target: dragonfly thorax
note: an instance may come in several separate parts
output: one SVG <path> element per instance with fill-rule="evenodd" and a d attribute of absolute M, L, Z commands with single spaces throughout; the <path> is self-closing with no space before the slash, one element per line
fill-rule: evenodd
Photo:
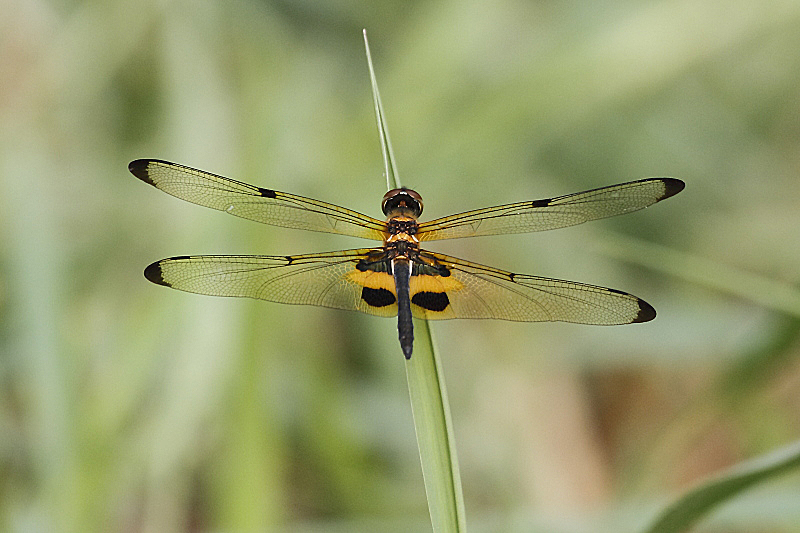
<path fill-rule="evenodd" d="M 387 228 L 390 235 L 395 235 L 404 234 L 409 236 L 413 236 L 418 232 L 419 224 L 415 219 L 408 217 L 394 217 L 387 221 Z"/>
<path fill-rule="evenodd" d="M 387 249 L 393 257 L 401 257 L 410 258 L 415 257 L 419 250 L 419 245 L 413 241 L 403 240 L 397 240 L 387 245 Z"/>

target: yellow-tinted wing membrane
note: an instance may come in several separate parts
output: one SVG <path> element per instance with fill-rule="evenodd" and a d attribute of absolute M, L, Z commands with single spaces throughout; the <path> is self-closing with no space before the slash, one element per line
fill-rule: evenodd
<path fill-rule="evenodd" d="M 138 178 L 175 197 L 200 205 L 223 211 L 232 215 L 276 226 L 338 234 L 382 241 L 387 223 L 357 212 L 320 201 L 258 187 L 192 168 L 164 161 L 151 159 L 140 159 L 129 163 L 129 170 Z"/>
<path fill-rule="evenodd" d="M 614 216 L 639 210 L 680 192 L 685 186 L 682 181 L 674 178 L 649 178 L 548 199 L 516 203 L 476 210 L 444 217 L 420 224 L 417 236 L 420 241 L 426 241 L 467 237 L 542 231 L 580 224 L 587 221 Z"/>
<path fill-rule="evenodd" d="M 600 325 L 615 325 L 649 321 L 655 317 L 655 310 L 648 304 L 635 296 L 617 290 L 574 282 L 513 273 L 426 251 L 423 257 L 432 258 L 450 275 L 412 276 L 411 287 L 412 312 L 419 318 L 434 319 L 466 318 L 495 319 L 530 322 L 553 321 Z"/>
<path fill-rule="evenodd" d="M 148 266 L 144 275 L 152 282 L 188 292 L 215 296 L 246 297 L 281 303 L 311 305 L 358 311 L 381 316 L 394 316 L 397 312 L 396 297 L 391 275 L 379 272 L 363 272 L 356 269 L 357 264 L 371 252 L 380 252 L 382 249 L 360 249 L 326 253 L 292 256 L 185 256 L 160 260 Z"/>

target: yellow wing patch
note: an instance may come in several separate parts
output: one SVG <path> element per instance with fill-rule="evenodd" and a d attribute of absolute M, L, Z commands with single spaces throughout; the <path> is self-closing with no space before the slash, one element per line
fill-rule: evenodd
<path fill-rule="evenodd" d="M 459 281 L 453 277 L 448 277 L 425 275 L 413 275 L 410 281 L 410 292 L 412 295 L 420 292 L 444 292 L 457 291 L 462 289 L 464 285 Z M 385 272 L 366 271 L 352 270 L 346 274 L 346 278 L 350 281 L 364 287 L 375 289 L 385 289 L 395 293 L 395 286 L 393 277 L 389 274 Z"/>
<path fill-rule="evenodd" d="M 448 294 L 460 291 L 464 288 L 463 284 L 452 276 L 416 275 L 411 277 L 410 284 L 410 293 L 413 315 L 418 318 L 429 319 L 442 319 L 455 318 Z"/>
<path fill-rule="evenodd" d="M 395 286 L 393 277 L 389 274 L 385 272 L 377 272 L 368 270 L 364 271 L 360 271 L 355 269 L 345 274 L 348 280 L 361 286 L 373 289 L 385 289 L 395 294 Z"/>
<path fill-rule="evenodd" d="M 411 296 L 420 292 L 433 292 L 437 293 L 457 291 L 461 290 L 465 286 L 451 275 L 447 277 L 426 275 L 416 275 L 411 277 L 410 284 L 410 290 Z"/>
<path fill-rule="evenodd" d="M 454 318 L 447 293 L 461 291 L 464 287 L 463 283 L 453 277 L 447 277 L 431 275 L 411 275 L 409 290 L 413 315 L 419 318 L 438 319 Z M 350 282 L 363 287 L 358 307 L 365 312 L 382 316 L 394 316 L 397 312 L 395 283 L 392 275 L 386 272 L 352 270 L 345 274 L 345 278 Z"/>
<path fill-rule="evenodd" d="M 353 270 L 346 273 L 344 277 L 348 281 L 362 287 L 359 300 L 356 305 L 359 310 L 374 315 L 388 317 L 397 315 L 397 300 L 394 279 L 390 274 L 383 272 Z"/>

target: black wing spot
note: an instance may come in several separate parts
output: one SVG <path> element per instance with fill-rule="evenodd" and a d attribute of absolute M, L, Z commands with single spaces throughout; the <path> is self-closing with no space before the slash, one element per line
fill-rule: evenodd
<path fill-rule="evenodd" d="M 261 188 L 259 186 L 258 190 L 259 194 L 264 197 L 271 198 L 276 198 L 276 191 L 267 189 Z"/>
<path fill-rule="evenodd" d="M 361 297 L 367 304 L 373 307 L 385 307 L 394 304 L 396 301 L 395 295 L 389 290 L 382 288 L 376 289 L 367 287 L 363 287 Z"/>
<path fill-rule="evenodd" d="M 535 208 L 542 207 L 546 207 L 551 204 L 550 203 L 551 199 L 541 199 L 543 200 L 538 200 L 531 202 L 531 207 Z"/>
<path fill-rule="evenodd" d="M 159 260 L 147 266 L 144 272 L 144 276 L 150 281 L 157 284 L 170 287 L 171 285 L 163 279 L 161 265 Z"/>
<path fill-rule="evenodd" d="M 443 292 L 433 292 L 423 291 L 415 294 L 411 299 L 412 303 L 424 309 L 436 312 L 444 311 L 450 304 L 447 294 Z"/>
<path fill-rule="evenodd" d="M 129 171 L 135 176 L 141 180 L 151 185 L 155 186 L 154 181 L 149 177 L 148 167 L 151 161 L 147 159 L 137 159 L 129 163 Z"/>
<path fill-rule="evenodd" d="M 653 320 L 656 316 L 656 312 L 654 308 L 649 304 L 643 300 L 639 299 L 638 301 L 640 308 L 638 313 L 636 317 L 633 321 L 633 323 L 637 323 L 646 322 Z"/>

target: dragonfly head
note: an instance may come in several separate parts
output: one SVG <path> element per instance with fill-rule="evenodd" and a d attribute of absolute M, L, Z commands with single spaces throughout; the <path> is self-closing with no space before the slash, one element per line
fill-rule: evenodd
<path fill-rule="evenodd" d="M 415 218 L 419 217 L 423 209 L 423 204 L 421 196 L 415 191 L 407 188 L 399 188 L 388 191 L 384 196 L 382 203 L 382 209 L 384 214 L 389 217 L 401 215 L 411 216 Z"/>

